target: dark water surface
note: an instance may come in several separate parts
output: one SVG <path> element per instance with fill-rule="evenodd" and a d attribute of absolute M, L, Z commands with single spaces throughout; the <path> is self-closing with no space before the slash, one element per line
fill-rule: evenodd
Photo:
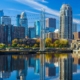
<path fill-rule="evenodd" d="M 65 79 L 70 80 L 80 80 L 80 60 L 79 56 L 70 54 L 69 55 L 67 54 L 52 54 L 46 53 L 48 54 L 43 55 L 45 54 L 31 55 L 1 55 L 0 58 L 0 80 L 45 80 L 43 79 L 48 80 L 67 80 Z M 72 73 L 72 78 L 71 76 Z"/>

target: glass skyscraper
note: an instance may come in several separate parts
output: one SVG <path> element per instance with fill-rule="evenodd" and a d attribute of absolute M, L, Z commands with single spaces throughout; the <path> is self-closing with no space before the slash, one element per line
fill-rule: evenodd
<path fill-rule="evenodd" d="M 67 4 L 63 4 L 60 10 L 60 38 L 63 39 L 72 39 L 72 8 Z"/>
<path fill-rule="evenodd" d="M 20 24 L 20 15 L 17 15 L 16 20 L 16 24 L 19 28 Z"/>
<path fill-rule="evenodd" d="M 3 10 L 0 10 L 0 25 L 1 23 L 1 17 L 4 16 Z"/>
<path fill-rule="evenodd" d="M 25 27 L 25 37 L 29 36 L 28 35 L 28 26 L 27 17 L 25 12 L 23 12 L 21 13 L 20 22 L 20 26 Z"/>
<path fill-rule="evenodd" d="M 36 21 L 35 23 L 36 33 L 36 37 L 39 38 L 40 38 L 40 21 Z"/>

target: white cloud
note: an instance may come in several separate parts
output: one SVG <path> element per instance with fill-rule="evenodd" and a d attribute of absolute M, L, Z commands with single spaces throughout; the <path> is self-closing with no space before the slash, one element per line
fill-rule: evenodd
<path fill-rule="evenodd" d="M 26 11 L 24 12 L 35 14 L 39 14 L 39 13 L 27 10 L 21 10 L 10 8 L 6 10 L 18 11 L 16 12 L 21 12 Z"/>
<path fill-rule="evenodd" d="M 47 6 L 35 1 L 36 0 L 14 0 L 16 1 L 23 4 L 30 6 L 30 7 L 39 11 L 42 11 L 40 10 L 44 8 L 46 13 L 50 14 L 56 17 L 59 17 L 60 16 L 60 12 L 56 10 L 54 10 L 48 7 Z M 78 19 L 73 19 L 74 24 L 75 23 L 80 24 L 80 20 Z M 42 0 L 44 1 L 46 0 Z"/>

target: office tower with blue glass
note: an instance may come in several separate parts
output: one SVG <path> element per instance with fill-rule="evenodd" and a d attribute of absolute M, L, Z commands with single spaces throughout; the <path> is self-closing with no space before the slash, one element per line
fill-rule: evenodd
<path fill-rule="evenodd" d="M 45 24 L 46 28 L 46 31 L 49 32 L 54 32 L 54 31 L 56 28 L 56 19 L 54 18 L 46 18 L 46 22 L 45 20 L 46 26 Z"/>
<path fill-rule="evenodd" d="M 73 21 L 72 14 L 72 7 L 71 9 L 70 5 L 66 4 L 63 4 L 60 10 L 60 34 L 59 35 L 61 39 L 72 39 L 72 19 Z"/>
<path fill-rule="evenodd" d="M 19 28 L 20 24 L 20 15 L 17 15 L 16 20 L 16 26 L 18 26 Z"/>
<path fill-rule="evenodd" d="M 36 27 L 29 27 L 29 38 L 35 38 L 36 36 L 36 32 L 34 31 L 36 31 L 35 28 Z"/>
<path fill-rule="evenodd" d="M 0 10 L 0 25 L 1 23 L 1 17 L 5 15 L 4 14 L 3 10 Z"/>
<path fill-rule="evenodd" d="M 1 24 L 4 25 L 11 25 L 11 18 L 8 16 L 2 16 L 1 19 Z"/>
<path fill-rule="evenodd" d="M 23 12 L 21 13 L 20 22 L 20 26 L 25 27 L 25 37 L 29 36 L 28 35 L 28 25 L 27 16 L 25 12 Z"/>
<path fill-rule="evenodd" d="M 36 38 L 40 38 L 40 28 L 41 30 L 40 25 L 40 21 L 35 21 L 35 24 L 34 25 L 36 29 Z"/>

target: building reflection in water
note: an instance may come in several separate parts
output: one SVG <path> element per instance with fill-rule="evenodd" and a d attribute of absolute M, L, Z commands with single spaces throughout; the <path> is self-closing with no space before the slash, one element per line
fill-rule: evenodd
<path fill-rule="evenodd" d="M 77 56 L 73 56 L 72 54 L 72 57 L 70 53 L 69 55 L 67 54 L 56 54 L 58 55 L 52 54 L 39 54 L 34 56 L 29 55 L 31 56 L 26 55 L 28 56 L 24 55 L 0 55 L 0 64 L 1 62 L 0 69 L 0 78 L 5 79 L 10 77 L 11 75 L 11 71 L 12 73 L 15 69 L 16 71 L 16 80 L 27 80 L 27 76 L 28 72 L 27 74 L 28 70 L 28 67 L 34 68 L 34 71 L 35 75 L 38 74 L 40 75 L 40 80 L 45 80 L 45 77 L 51 77 L 56 76 L 56 65 L 54 64 L 58 63 L 59 71 L 59 76 L 60 80 L 73 80 L 73 76 L 72 78 L 73 72 L 77 72 L 77 64 L 80 64 L 80 60 L 79 56 L 77 59 Z"/>
<path fill-rule="evenodd" d="M 1 62 L 0 69 L 0 78 L 4 78 L 2 79 L 7 78 L 9 78 L 11 76 L 11 72 L 15 70 L 17 70 L 16 79 L 17 80 L 26 80 L 27 70 L 28 66 L 28 62 L 27 57 L 23 56 L 19 56 L 13 55 L 15 56 L 11 55 L 13 56 L 9 55 L 8 56 L 6 55 L 1 55 L 0 58 L 0 64 Z"/>

